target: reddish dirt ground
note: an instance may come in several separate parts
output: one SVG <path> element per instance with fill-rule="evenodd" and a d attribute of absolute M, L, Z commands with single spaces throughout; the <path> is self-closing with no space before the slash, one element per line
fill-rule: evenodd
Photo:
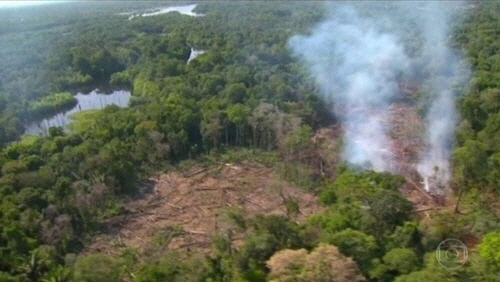
<path fill-rule="evenodd" d="M 442 195 L 437 195 L 426 192 L 423 186 L 422 179 L 415 168 L 418 161 L 419 153 L 423 148 L 421 133 L 423 126 L 423 120 L 413 107 L 403 103 L 395 103 L 390 106 L 387 116 L 386 122 L 391 129 L 390 134 L 392 143 L 391 148 L 394 157 L 396 172 L 402 175 L 406 178 L 407 182 L 400 190 L 406 198 L 414 204 L 415 209 L 419 216 L 425 217 L 429 217 L 429 211 L 444 208 L 449 209 L 453 209 L 454 203 L 452 198 Z"/>
<path fill-rule="evenodd" d="M 389 165 L 394 169 L 393 172 L 404 176 L 408 182 L 399 190 L 405 197 L 414 204 L 417 216 L 425 217 L 429 216 L 429 211 L 443 208 L 450 209 L 454 209 L 454 200 L 449 195 L 449 193 L 444 193 L 446 196 L 433 195 L 425 191 L 421 176 L 417 173 L 416 166 L 418 162 L 419 154 L 423 148 L 422 138 L 423 122 L 421 116 L 417 113 L 416 108 L 402 98 L 402 102 L 393 103 L 384 114 L 382 121 L 389 130 L 390 142 L 390 147 L 386 149 L 389 153 L 393 163 Z M 343 129 L 341 125 L 336 127 L 324 128 L 317 131 L 316 135 L 325 140 L 334 140 L 343 134 Z M 411 86 L 414 88 L 406 88 L 402 90 L 403 96 L 416 90 L 415 86 Z M 339 159 L 338 154 L 334 158 Z M 319 148 L 317 151 L 322 152 Z"/>

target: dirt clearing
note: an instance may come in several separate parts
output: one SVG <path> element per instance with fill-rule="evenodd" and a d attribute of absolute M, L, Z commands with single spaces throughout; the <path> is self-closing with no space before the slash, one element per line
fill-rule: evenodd
<path fill-rule="evenodd" d="M 280 179 L 274 169 L 254 162 L 244 162 L 240 164 L 229 163 L 205 168 L 198 166 L 193 167 L 186 172 L 172 172 L 165 174 L 161 174 L 151 178 L 155 183 L 153 190 L 140 199 L 129 202 L 126 206 L 126 213 L 110 220 L 106 224 L 107 230 L 102 234 L 95 236 L 87 251 L 115 254 L 128 247 L 144 250 L 151 247 L 161 232 L 170 232 L 172 236 L 162 248 L 175 249 L 194 249 L 198 252 L 206 253 L 210 251 L 212 236 L 220 229 L 220 217 L 226 209 L 233 208 L 241 210 L 243 215 L 248 216 L 259 214 L 279 214 L 284 215 L 288 212 L 284 203 L 291 198 L 298 203 L 299 211 L 295 218 L 299 220 L 320 209 L 314 195 Z"/>

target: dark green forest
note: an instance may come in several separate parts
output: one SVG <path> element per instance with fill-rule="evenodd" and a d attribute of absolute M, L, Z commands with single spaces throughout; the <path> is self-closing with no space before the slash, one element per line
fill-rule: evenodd
<path fill-rule="evenodd" d="M 75 2 L 31 7 L 0 9 L 0 227 L 0 281 L 89 282 L 136 281 L 386 281 L 409 282 L 500 281 L 500 4 L 492 2 L 479 3 L 470 10 L 453 35 L 454 45 L 465 53 L 472 67 L 471 79 L 458 103 L 461 119 L 456 132 L 451 197 L 457 200 L 457 209 L 432 209 L 425 218 L 398 189 L 405 184 L 405 177 L 350 168 L 338 160 L 318 173 L 311 156 L 314 145 L 311 140 L 319 129 L 336 124 L 330 105 L 320 98 L 318 87 L 310 75 L 290 53 L 286 43 L 291 36 L 306 33 L 325 16 L 323 6 L 316 2 L 200 2 L 194 11 L 205 16 L 191 17 L 175 12 L 130 20 L 120 13 L 159 6 L 157 2 Z M 92 237 L 101 231 L 106 220 L 125 213 L 125 202 L 144 192 L 145 181 L 152 173 L 177 170 L 189 162 L 205 164 L 236 155 L 259 161 L 271 167 L 281 167 L 281 177 L 318 196 L 321 210 L 302 221 L 295 220 L 293 201 L 287 207 L 291 214 L 247 216 L 237 212 L 230 213 L 231 228 L 213 236 L 211 254 L 184 253 L 166 248 L 142 258 L 134 249 L 114 254 L 84 252 Z M 54 126 L 46 136 L 23 136 L 25 123 L 74 107 L 75 101 L 71 94 L 96 88 L 124 87 L 133 91 L 129 107 L 108 106 L 104 110 L 84 112 L 75 116 L 71 132 Z M 456 238 L 467 244 L 469 251 L 468 263 L 456 269 L 442 268 L 435 259 L 435 249 L 445 238 Z M 232 229 L 244 234 L 238 247 L 231 246 Z M 187 64 L 191 48 L 206 50 L 203 54 Z"/>

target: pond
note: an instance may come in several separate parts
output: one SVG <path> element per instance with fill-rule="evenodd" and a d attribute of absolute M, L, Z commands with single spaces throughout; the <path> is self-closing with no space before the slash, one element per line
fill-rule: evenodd
<path fill-rule="evenodd" d="M 127 14 L 131 15 L 127 18 L 130 20 L 137 17 L 143 17 L 154 16 L 163 14 L 171 12 L 178 12 L 185 15 L 192 16 L 204 16 L 201 14 L 199 14 L 192 11 L 196 8 L 197 4 L 190 4 L 192 5 L 175 6 L 163 7 L 152 10 L 149 12 L 141 13 L 137 13 L 133 12 Z"/>
<path fill-rule="evenodd" d="M 78 93 L 74 96 L 77 100 L 77 105 L 68 111 L 60 113 L 42 120 L 31 122 L 25 126 L 25 134 L 34 135 L 43 135 L 47 133 L 49 128 L 53 126 L 60 126 L 66 129 L 71 122 L 70 116 L 74 113 L 85 110 L 96 109 L 102 109 L 109 105 L 116 105 L 120 107 L 127 107 L 131 96 L 130 91 L 124 90 L 117 90 L 109 94 L 102 93 L 97 89 L 87 94 L 82 93 Z"/>

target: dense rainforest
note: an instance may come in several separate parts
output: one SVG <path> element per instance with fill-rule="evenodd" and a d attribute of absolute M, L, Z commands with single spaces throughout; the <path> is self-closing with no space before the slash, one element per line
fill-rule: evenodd
<path fill-rule="evenodd" d="M 0 267 L 0 281 L 137 281 L 430 281 L 500 281 L 500 207 L 499 203 L 500 147 L 495 145 L 500 137 L 500 54 L 500 4 L 492 2 L 479 3 L 467 12 L 464 22 L 457 27 L 452 38 L 454 45 L 465 53 L 472 67 L 471 79 L 458 103 L 462 120 L 457 129 L 453 159 L 454 179 L 450 196 L 460 205 L 426 211 L 425 217 L 400 190 L 406 180 L 401 176 L 362 170 L 342 164 L 335 145 L 327 154 L 319 150 L 316 138 L 320 129 L 337 124 L 328 101 L 321 100 L 318 87 L 307 71 L 291 54 L 287 44 L 291 36 L 306 33 L 324 17 L 323 5 L 315 2 L 199 2 L 194 11 L 203 16 L 189 16 L 176 12 L 129 19 L 126 13 L 176 3 L 142 2 L 74 2 L 29 7 L 0 9 Z M 219 162 L 244 162 L 250 160 L 277 168 L 281 178 L 317 196 L 319 210 L 298 221 L 299 209 L 293 198 L 286 201 L 287 214 L 247 215 L 237 210 L 227 210 L 226 226 L 210 237 L 210 253 L 165 248 L 183 226 L 169 227 L 155 235 L 157 246 L 145 252 L 132 248 L 112 252 L 90 252 L 87 248 L 94 236 L 103 231 L 106 220 L 127 213 L 126 203 L 147 192 L 148 179 L 153 173 L 180 170 L 193 163 L 207 166 Z M 25 123 L 74 107 L 73 92 L 97 88 L 125 87 L 133 92 L 128 108 L 109 106 L 102 110 L 85 111 L 75 115 L 70 131 L 53 126 L 45 136 L 23 135 Z M 445 268 L 436 261 L 436 247 L 446 238 L 455 238 L 465 242 L 469 250 L 467 263 L 455 268 Z M 206 51 L 186 64 L 192 48 Z M 232 241 L 234 232 L 242 235 L 237 244 Z M 342 143 L 341 137 L 335 136 L 337 145 Z"/>

